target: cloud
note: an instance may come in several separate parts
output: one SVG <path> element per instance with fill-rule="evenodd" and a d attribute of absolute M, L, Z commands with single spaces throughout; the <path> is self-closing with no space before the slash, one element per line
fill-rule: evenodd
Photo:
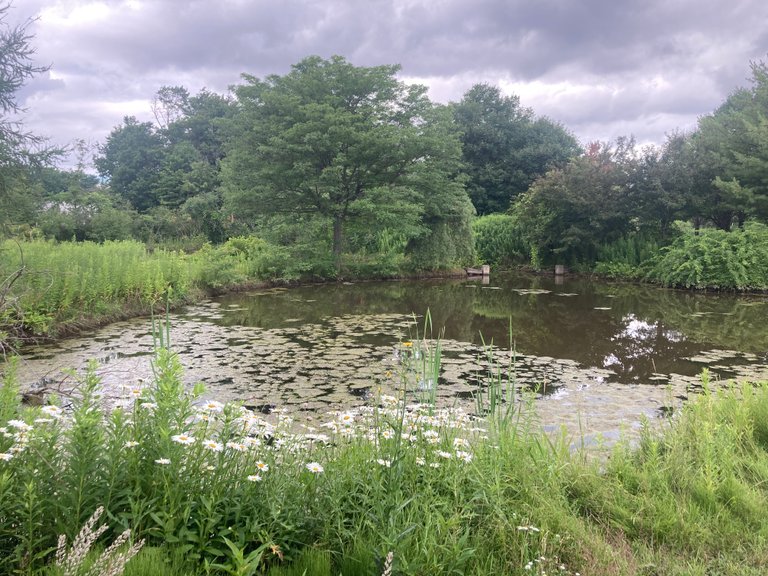
<path fill-rule="evenodd" d="M 28 109 L 27 127 L 63 143 L 79 138 L 102 140 L 128 113 L 150 121 L 149 101 L 162 85 L 184 85 L 193 93 L 204 87 L 222 93 L 245 72 L 258 76 L 283 74 L 306 55 L 343 55 L 356 65 L 402 64 L 402 79 L 428 84 L 433 100 L 456 101 L 476 82 L 488 82 L 520 96 L 523 104 L 566 125 L 583 141 L 612 138 L 633 133 L 639 141 L 662 142 L 665 133 L 694 126 L 697 118 L 715 109 L 734 88 L 747 83 L 750 61 L 768 56 L 768 2 L 745 0 L 724 5 L 720 0 L 474 0 L 170 0 L 23 0 L 13 9 L 17 20 L 38 15 L 31 28 L 39 62 L 52 65 L 50 73 L 32 82 L 20 94 Z"/>

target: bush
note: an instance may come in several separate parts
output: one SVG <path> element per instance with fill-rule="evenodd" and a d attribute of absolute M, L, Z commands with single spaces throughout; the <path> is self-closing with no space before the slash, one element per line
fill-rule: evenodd
<path fill-rule="evenodd" d="M 622 237 L 613 242 L 599 246 L 597 252 L 597 262 L 593 270 L 600 275 L 616 278 L 639 279 L 645 276 L 649 261 L 659 254 L 659 242 L 652 236 L 640 233 L 633 233 Z"/>
<path fill-rule="evenodd" d="M 492 214 L 477 218 L 472 225 L 472 230 L 476 252 L 481 263 L 501 267 L 507 267 L 524 264 L 528 261 L 530 249 L 519 230 L 513 217 L 501 214 Z"/>
<path fill-rule="evenodd" d="M 743 228 L 728 232 L 717 229 L 705 229 L 695 230 L 689 224 L 676 223 L 678 234 L 670 246 L 661 249 L 661 253 L 651 261 L 647 278 L 667 286 L 701 289 L 746 290 L 768 290 L 768 227 L 758 223 L 747 223 Z"/>

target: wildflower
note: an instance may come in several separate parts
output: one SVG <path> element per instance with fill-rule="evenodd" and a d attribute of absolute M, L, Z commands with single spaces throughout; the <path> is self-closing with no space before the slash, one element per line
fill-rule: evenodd
<path fill-rule="evenodd" d="M 377 459 L 376 462 L 380 465 L 388 468 L 391 467 L 391 460 L 379 459 Z"/>
<path fill-rule="evenodd" d="M 471 462 L 474 456 L 470 453 L 465 451 L 457 450 L 455 454 L 457 458 L 467 463 Z"/>
<path fill-rule="evenodd" d="M 37 418 L 33 421 L 37 424 L 45 424 L 54 422 L 54 419 L 50 418 Z"/>
<path fill-rule="evenodd" d="M 451 459 L 452 457 L 452 453 L 441 450 L 439 450 L 435 453 L 439 456 L 446 459 Z"/>
<path fill-rule="evenodd" d="M 213 471 L 215 470 L 215 466 L 209 464 L 205 466 L 204 469 L 205 470 L 209 472 Z"/>
<path fill-rule="evenodd" d="M 417 457 L 415 460 L 416 464 L 420 466 L 424 466 L 426 463 L 425 459 L 421 457 Z"/>
<path fill-rule="evenodd" d="M 422 434 L 429 444 L 435 444 L 439 443 L 439 432 L 432 430 L 427 430 Z"/>
<path fill-rule="evenodd" d="M 351 426 L 354 422 L 354 416 L 352 413 L 347 412 L 343 413 L 339 416 L 339 421 L 345 426 Z"/>
<path fill-rule="evenodd" d="M 170 459 L 166 458 L 160 458 L 153 461 L 157 464 L 163 465 L 167 465 L 171 463 Z"/>
<path fill-rule="evenodd" d="M 53 418 L 58 418 L 62 415 L 63 411 L 60 407 L 53 405 L 47 405 L 41 408 L 41 412 Z"/>
<path fill-rule="evenodd" d="M 326 434 L 309 433 L 304 436 L 305 440 L 312 442 L 316 442 L 314 441 L 325 443 L 329 443 L 329 438 Z"/>
<path fill-rule="evenodd" d="M 8 425 L 17 429 L 21 431 L 29 431 L 33 429 L 30 425 L 22 421 L 18 420 L 9 420 L 7 423 Z"/>
<path fill-rule="evenodd" d="M 402 343 L 402 346 L 406 348 L 410 348 L 413 347 L 413 342 L 411 341 L 407 341 Z"/>
<path fill-rule="evenodd" d="M 11 453 L 0 453 L 0 461 L 9 461 L 13 458 L 13 454 Z"/>
<path fill-rule="evenodd" d="M 259 474 L 253 474 L 255 475 L 251 475 L 247 476 L 247 480 L 253 482 L 259 482 L 263 479 L 262 478 Z"/>
<path fill-rule="evenodd" d="M 211 412 L 219 412 L 223 411 L 224 405 L 220 402 L 213 400 L 209 400 L 199 407 L 201 410 Z"/>
<path fill-rule="evenodd" d="M 241 443 L 232 441 L 230 441 L 226 443 L 226 447 L 229 449 L 235 450 L 236 451 L 243 452 L 247 450 L 247 447 L 245 443 Z"/>
<path fill-rule="evenodd" d="M 455 438 L 453 442 L 453 446 L 456 448 L 469 448 L 469 443 L 466 439 L 462 438 Z"/>
<path fill-rule="evenodd" d="M 382 395 L 381 397 L 381 401 L 384 406 L 395 406 L 399 403 L 396 397 L 388 395 Z"/>
<path fill-rule="evenodd" d="M 157 404 L 152 402 L 144 402 L 140 404 L 141 407 L 149 411 L 153 411 L 157 408 Z"/>
<path fill-rule="evenodd" d="M 385 429 L 387 430 L 383 430 L 381 434 L 383 438 L 388 439 L 392 439 L 394 436 L 394 432 L 389 429 Z"/>
<path fill-rule="evenodd" d="M 207 449 L 216 452 L 221 452 L 223 449 L 222 444 L 213 440 L 203 440 L 203 446 Z"/>
<path fill-rule="evenodd" d="M 139 442 L 135 441 L 126 441 L 124 445 L 125 448 L 130 448 L 135 447 L 139 445 Z"/>
<path fill-rule="evenodd" d="M 247 437 L 243 439 L 243 443 L 246 447 L 251 448 L 257 447 L 261 446 L 262 442 L 261 439 L 253 437 Z"/>
<path fill-rule="evenodd" d="M 269 466 L 265 463 L 262 461 L 258 461 L 254 464 L 259 470 L 263 472 L 267 472 L 269 470 Z"/>
<path fill-rule="evenodd" d="M 178 434 L 171 437 L 171 440 L 177 443 L 185 445 L 190 445 L 195 442 L 195 438 L 190 436 L 185 433 L 181 433 L 183 434 Z"/>
<path fill-rule="evenodd" d="M 430 467 L 433 468 L 438 468 L 440 467 L 440 463 L 436 462 L 432 462 L 431 464 L 430 462 Z"/>
<path fill-rule="evenodd" d="M 315 474 L 318 474 L 324 472 L 324 470 L 323 466 L 316 462 L 313 462 L 306 464 L 306 468 L 311 472 Z"/>

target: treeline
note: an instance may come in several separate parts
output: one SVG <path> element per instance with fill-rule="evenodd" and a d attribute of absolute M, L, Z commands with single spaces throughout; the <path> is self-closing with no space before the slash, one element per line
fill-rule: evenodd
<path fill-rule="evenodd" d="M 61 240 L 98 241 L 134 238 L 152 244 L 194 249 L 206 242 L 220 243 L 233 236 L 254 235 L 287 250 L 290 260 L 301 263 L 306 275 L 325 277 L 345 275 L 394 275 L 409 271 L 440 270 L 475 262 L 471 223 L 476 212 L 506 211 L 511 200 L 553 167 L 562 166 L 580 150 L 577 141 L 563 127 L 520 106 L 517 97 L 504 97 L 496 87 L 475 85 L 459 103 L 445 106 L 430 102 L 423 86 L 410 86 L 396 80 L 397 66 L 355 67 L 339 56 L 326 60 L 312 56 L 295 65 L 289 74 L 261 79 L 246 75 L 230 95 L 221 95 L 204 90 L 193 96 L 182 86 L 164 87 L 153 98 L 154 123 L 126 117 L 98 148 L 94 162 L 99 176 L 87 174 L 84 166 L 68 172 L 48 167 L 31 173 L 18 184 L 21 191 L 7 220 L 16 224 L 15 232 Z"/>
<path fill-rule="evenodd" d="M 338 55 L 327 60 L 311 56 L 292 66 L 290 73 L 259 78 L 245 74 L 228 95 L 204 90 L 194 95 L 182 86 L 163 86 L 153 98 L 154 123 L 126 117 L 95 150 L 94 175 L 87 164 L 88 150 L 81 147 L 78 168 L 66 171 L 47 166 L 43 155 L 22 155 L 29 143 L 6 127 L 0 138 L 8 155 L 0 189 L 1 223 L 6 235 L 82 241 L 137 239 L 152 247 L 159 245 L 193 251 L 207 243 L 220 244 L 233 237 L 255 236 L 291 261 L 291 277 L 385 276 L 453 268 L 482 261 L 498 265 L 532 265 L 535 269 L 561 263 L 573 268 L 680 283 L 651 273 L 658 260 L 651 260 L 683 234 L 706 235 L 712 230 L 741 234 L 750 223 L 753 239 L 767 237 L 759 225 L 768 219 L 768 72 L 765 62 L 752 63 L 751 86 L 735 90 L 715 112 L 701 118 L 695 131 L 670 134 L 662 146 L 638 147 L 631 137 L 581 146 L 565 127 L 522 106 L 518 98 L 487 84 L 473 85 L 459 101 L 444 106 L 430 101 L 424 87 L 397 81 L 398 66 L 356 67 Z M 22 81 L 41 70 L 30 67 L 19 70 L 18 83 L 4 87 L 9 103 Z M 720 282 L 717 286 L 744 288 L 743 282 Z M 3 59 L 20 47 L 6 46 L 0 53 Z M 736 255 L 725 253 L 716 258 L 731 262 Z M 723 247 L 739 242 L 708 242 Z"/>

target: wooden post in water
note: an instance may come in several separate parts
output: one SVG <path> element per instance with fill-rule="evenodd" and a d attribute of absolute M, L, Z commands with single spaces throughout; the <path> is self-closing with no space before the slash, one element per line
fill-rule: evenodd
<path fill-rule="evenodd" d="M 560 276 L 565 274 L 566 270 L 564 265 L 560 264 L 556 265 L 555 266 L 555 275 Z"/>

